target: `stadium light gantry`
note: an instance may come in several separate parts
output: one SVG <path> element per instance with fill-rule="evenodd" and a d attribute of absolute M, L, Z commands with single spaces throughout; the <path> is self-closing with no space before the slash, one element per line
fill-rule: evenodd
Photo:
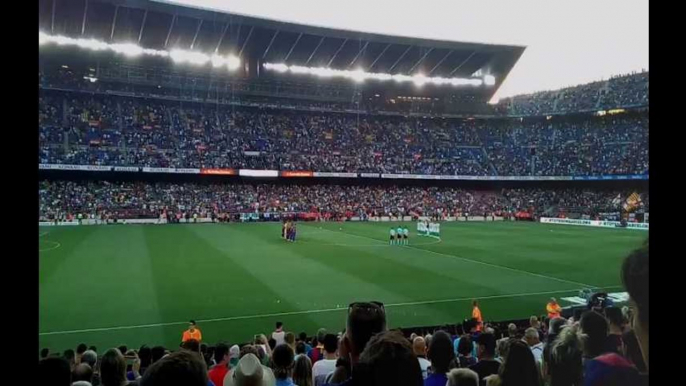
<path fill-rule="evenodd" d="M 93 39 L 86 39 L 74 38 L 58 35 L 50 35 L 39 31 L 39 46 L 43 46 L 49 44 L 55 44 L 59 46 L 76 46 L 85 49 L 96 51 L 103 51 L 108 50 L 131 58 L 143 55 L 163 57 L 168 57 L 173 61 L 179 63 L 186 63 L 194 65 L 204 65 L 211 62 L 215 68 L 226 67 L 230 72 L 237 69 L 241 66 L 241 61 L 237 56 L 233 55 L 222 56 L 217 54 L 209 55 L 201 52 L 176 49 L 169 51 L 144 48 L 136 44 L 130 43 L 115 43 L 111 44 Z"/>
<path fill-rule="evenodd" d="M 428 77 L 422 74 L 410 75 L 366 72 L 359 69 L 355 70 L 340 70 L 323 67 L 309 67 L 294 65 L 287 65 L 283 63 L 263 63 L 263 67 L 267 70 L 283 73 L 289 72 L 293 74 L 311 75 L 325 78 L 334 77 L 349 79 L 358 82 L 362 82 L 366 80 L 388 81 L 393 80 L 399 83 L 407 82 L 411 82 L 420 87 L 426 84 L 441 85 L 464 86 L 470 86 L 474 87 L 483 85 L 491 87 L 495 84 L 495 77 L 491 75 L 487 75 L 482 78 L 456 78 Z"/>

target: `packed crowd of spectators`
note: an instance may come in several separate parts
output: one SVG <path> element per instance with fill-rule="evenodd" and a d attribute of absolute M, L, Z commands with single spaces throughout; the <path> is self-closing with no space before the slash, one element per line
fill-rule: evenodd
<path fill-rule="evenodd" d="M 576 176 L 634 174 L 645 174 L 649 172 L 648 135 L 649 120 L 647 114 L 629 114 L 595 117 L 544 120 L 488 119 L 473 120 L 418 118 L 295 111 L 188 103 L 183 104 L 158 100 L 44 91 L 39 100 L 39 163 L 92 165 L 197 168 L 230 168 L 288 170 L 310 170 L 326 172 L 362 172 L 489 176 L 494 175 Z"/>
<path fill-rule="evenodd" d="M 648 385 L 649 357 L 649 248 L 647 243 L 630 254 L 623 263 L 621 277 L 630 298 L 630 307 L 617 307 L 591 302 L 586 310 L 579 309 L 566 319 L 561 315 L 554 299 L 547 305 L 547 317 L 532 316 L 526 325 L 510 324 L 505 328 L 496 323 L 482 323 L 473 318 L 454 328 L 438 328 L 425 335 L 413 333 L 409 336 L 401 330 L 388 329 L 384 304 L 377 302 L 355 302 L 350 305 L 344 329 L 339 333 L 320 329 L 310 339 L 305 332 L 295 335 L 278 322 L 270 337 L 260 333 L 251 341 L 242 345 L 219 342 L 210 346 L 203 342 L 198 326 L 192 321 L 180 347 L 174 352 L 162 346 L 148 347 L 132 350 L 125 346 L 109 349 L 99 355 L 96 347 L 80 344 L 76 349 L 52 354 L 49 348 L 41 349 L 37 384 L 67 386 L 215 386 L 219 385 L 250 386 L 392 385 L 397 386 L 634 386 Z"/>
<path fill-rule="evenodd" d="M 314 213 L 326 219 L 359 216 L 434 216 L 438 215 L 459 217 L 465 214 L 506 216 L 519 211 L 528 211 L 538 215 L 550 208 L 556 209 L 555 215 L 561 211 L 593 215 L 606 212 L 616 212 L 631 191 L 559 189 L 504 189 L 500 191 L 482 191 L 443 187 L 388 186 L 298 185 L 263 184 L 182 184 L 163 182 L 54 181 L 44 180 L 39 185 L 39 213 L 41 219 L 48 220 L 79 216 L 90 219 L 94 216 L 120 218 L 157 218 L 164 213 L 181 213 L 206 218 L 222 214 L 303 212 Z M 644 193 L 643 208 L 647 211 L 648 193 Z"/>
<path fill-rule="evenodd" d="M 512 97 L 501 101 L 497 109 L 502 114 L 527 116 L 566 113 L 584 111 L 593 111 L 632 107 L 644 107 L 649 105 L 649 73 L 647 71 L 638 73 L 613 77 L 606 81 L 599 81 L 553 91 L 546 91 Z"/>

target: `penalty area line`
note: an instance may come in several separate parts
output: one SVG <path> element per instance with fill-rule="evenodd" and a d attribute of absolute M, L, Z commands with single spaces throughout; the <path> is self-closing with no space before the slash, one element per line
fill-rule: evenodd
<path fill-rule="evenodd" d="M 475 297 L 465 297 L 449 299 L 441 299 L 385 304 L 385 308 L 390 308 L 421 305 L 456 302 L 476 300 L 483 300 L 534 296 L 567 293 L 572 293 L 579 290 L 570 289 L 568 290 L 561 290 L 537 292 L 510 294 L 505 294 Z M 347 307 L 332 308 L 273 313 L 250 315 L 228 317 L 208 319 L 201 319 L 195 320 L 199 323 L 209 323 L 262 318 L 312 314 L 342 311 L 346 311 Z M 37 334 L 40 336 L 61 335 L 124 330 L 159 327 L 179 325 L 186 325 L 188 321 L 122 326 L 60 331 L 44 332 Z M 622 288 L 620 286 L 609 286 L 604 289 Z"/>

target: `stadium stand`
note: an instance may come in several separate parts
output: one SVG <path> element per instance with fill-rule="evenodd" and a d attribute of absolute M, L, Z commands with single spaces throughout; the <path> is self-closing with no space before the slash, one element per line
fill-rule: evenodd
<path fill-rule="evenodd" d="M 82 182 L 58 180 L 52 181 L 41 181 L 39 188 L 41 221 L 83 218 L 97 219 L 113 218 L 158 218 L 164 214 L 192 216 L 240 221 L 240 213 L 254 213 L 259 210 L 261 221 L 278 220 L 282 214 L 301 215 L 303 219 L 320 220 L 363 218 L 386 216 L 435 216 L 439 213 L 443 216 L 461 217 L 466 214 L 516 218 L 515 213 L 526 212 L 537 218 L 544 214 L 567 217 L 604 218 L 616 216 L 620 205 L 632 191 L 565 189 L 503 189 L 499 191 L 481 191 L 442 187 L 320 185 L 236 184 L 218 184 L 119 182 L 98 181 Z M 644 192 L 638 212 L 649 212 L 649 195 Z"/>
<path fill-rule="evenodd" d="M 517 96 L 501 100 L 497 109 L 501 114 L 520 116 L 535 116 L 581 112 L 592 112 L 615 109 L 648 107 L 649 103 L 649 73 L 646 71 L 638 73 L 613 77 L 606 81 L 596 82 L 553 91 L 544 91 L 528 95 Z"/>
<path fill-rule="evenodd" d="M 40 153 L 38 163 L 152 167 L 311 170 L 322 172 L 363 172 L 440 175 L 513 176 L 564 176 L 645 175 L 649 173 L 648 131 L 649 119 L 646 113 L 625 114 L 621 116 L 556 118 L 551 120 L 486 119 L 482 120 L 432 119 L 295 112 L 282 110 L 240 109 L 193 103 L 180 105 L 168 102 L 59 92 L 45 92 L 39 100 Z"/>

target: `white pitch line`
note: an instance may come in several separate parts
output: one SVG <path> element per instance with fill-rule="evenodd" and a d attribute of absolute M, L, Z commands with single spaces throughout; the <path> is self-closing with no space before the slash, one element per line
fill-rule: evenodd
<path fill-rule="evenodd" d="M 438 252 L 426 249 L 418 248 L 411 245 L 402 245 L 399 247 L 404 247 L 448 257 L 483 265 L 491 267 L 503 269 L 515 272 L 522 273 L 538 277 L 583 287 L 590 287 L 588 288 L 597 287 L 588 284 L 567 280 L 523 270 L 495 264 L 484 262 L 455 255 Z M 345 232 L 343 233 L 351 236 L 383 242 L 383 241 L 373 238 L 367 236 L 363 236 Z M 324 228 L 324 230 L 334 233 L 337 231 L 332 231 Z"/>
<path fill-rule="evenodd" d="M 57 249 L 61 247 L 61 245 L 59 242 L 51 241 L 47 241 L 47 240 L 43 242 L 46 242 L 53 243 L 53 247 L 43 249 L 39 249 L 39 252 L 44 252 L 53 250 Z"/>
<path fill-rule="evenodd" d="M 512 294 L 506 294 L 475 297 L 468 297 L 448 299 L 441 299 L 421 301 L 398 303 L 385 304 L 384 307 L 388 308 L 419 305 L 468 301 L 475 299 L 482 300 L 521 297 L 553 294 L 564 293 L 570 293 L 578 290 L 571 289 L 569 290 L 562 290 Z M 295 311 L 275 313 L 227 317 L 199 320 L 195 322 L 206 323 L 232 321 L 239 320 L 298 315 L 322 313 L 340 311 L 345 311 L 348 307 L 337 307 L 324 309 Z M 39 333 L 39 336 L 75 334 L 84 333 L 134 329 L 158 327 L 177 325 L 184 325 L 188 323 L 186 320 L 179 322 L 174 322 L 112 327 L 86 329 L 48 332 Z M 603 287 L 607 289 L 618 288 L 622 288 L 620 286 Z"/>

